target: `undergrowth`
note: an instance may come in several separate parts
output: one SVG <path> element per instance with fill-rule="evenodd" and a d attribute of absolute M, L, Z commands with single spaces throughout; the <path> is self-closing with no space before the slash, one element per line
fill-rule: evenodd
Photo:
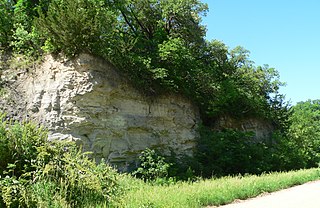
<path fill-rule="evenodd" d="M 50 143 L 47 139 L 47 134 L 45 130 L 30 123 L 14 123 L 4 121 L 5 116 L 0 116 L 0 148 L 0 207 L 59 207 L 63 208 L 68 207 L 107 207 L 110 202 L 115 199 L 120 191 L 117 180 L 117 172 L 103 162 L 97 164 L 88 157 L 88 153 L 83 153 L 81 148 L 77 147 L 75 143 L 58 141 Z"/>
<path fill-rule="evenodd" d="M 262 193 L 274 191 L 309 181 L 320 179 L 320 169 L 314 169 L 285 172 L 276 172 L 259 176 L 252 175 L 216 178 L 204 180 L 200 178 L 183 182 L 168 176 L 171 164 L 166 162 L 162 156 L 157 155 L 155 151 L 149 150 L 144 151 L 140 158 L 142 162 L 141 167 L 135 174 L 143 179 L 136 178 L 131 175 L 119 174 L 102 160 L 99 164 L 89 158 L 87 153 L 83 153 L 81 148 L 77 147 L 74 143 L 61 141 L 51 142 L 47 141 L 47 131 L 30 123 L 14 123 L 7 121 L 1 115 L 0 131 L 0 206 L 13 208 L 20 207 L 67 208 L 80 207 L 128 207 L 132 208 L 137 207 L 200 207 L 210 205 L 220 205 L 229 203 L 236 199 L 244 199 L 256 196 Z"/>
<path fill-rule="evenodd" d="M 131 208 L 139 207 L 162 208 L 193 208 L 214 205 L 223 205 L 232 202 L 237 199 L 245 199 L 257 196 L 264 193 L 273 192 L 278 190 L 305 183 L 306 182 L 320 179 L 320 169 L 309 169 L 287 172 L 276 172 L 267 174 L 263 174 L 259 176 L 254 175 L 240 176 L 231 176 L 213 179 L 200 180 L 196 182 L 178 182 L 173 185 L 158 185 L 147 183 L 137 179 L 133 179 L 128 176 L 122 176 L 121 183 L 125 186 L 130 187 L 122 198 L 122 201 L 116 206 Z"/>

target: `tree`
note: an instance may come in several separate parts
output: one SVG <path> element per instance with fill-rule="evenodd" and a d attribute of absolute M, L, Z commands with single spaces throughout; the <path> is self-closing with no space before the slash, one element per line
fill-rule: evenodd
<path fill-rule="evenodd" d="M 13 17 L 14 5 L 12 1 L 4 0 L 0 0 L 0 49 L 3 48 L 8 47 L 12 38 L 13 22 Z"/>
<path fill-rule="evenodd" d="M 45 51 L 50 52 L 62 52 L 70 57 L 82 52 L 85 52 L 101 56 L 113 64 L 130 79 L 132 84 L 141 91 L 149 95 L 155 95 L 170 92 L 180 93 L 192 100 L 198 105 L 204 120 L 211 120 L 222 114 L 231 112 L 232 116 L 257 115 L 268 116 L 272 103 L 280 101 L 272 98 L 271 94 L 278 95 L 278 89 L 281 84 L 278 80 L 278 75 L 276 71 L 268 66 L 256 67 L 249 57 L 249 52 L 240 46 L 230 51 L 223 43 L 215 40 L 210 42 L 205 40 L 205 28 L 201 23 L 201 17 L 207 12 L 207 5 L 197 0 L 100 0 L 50 0 L 35 1 L 29 0 L 19 0 L 17 5 L 21 2 L 28 7 L 22 7 L 25 14 L 32 12 L 35 5 L 39 14 L 33 16 L 36 32 L 30 34 L 41 34 L 41 38 L 32 38 L 39 41 Z M 17 41 L 14 45 L 28 46 L 27 41 Z M 29 30 L 19 30 L 23 32 Z"/>
<path fill-rule="evenodd" d="M 320 100 L 307 100 L 309 101 L 299 103 L 292 108 L 293 112 L 290 118 L 291 125 L 289 129 L 289 136 L 291 140 L 290 144 L 296 147 L 296 154 L 300 155 L 303 160 L 306 167 L 313 167 L 317 166 L 320 161 L 320 104 Z"/>
<path fill-rule="evenodd" d="M 181 70 L 188 71 L 192 66 L 180 68 L 178 72 L 174 64 L 187 59 L 194 55 L 192 51 L 204 43 L 205 28 L 200 24 L 201 20 L 201 15 L 205 13 L 207 9 L 206 5 L 197 0 L 178 1 L 168 0 L 153 0 L 149 1 L 145 0 L 124 0 L 118 1 L 114 4 L 114 10 L 119 12 L 118 23 L 118 34 L 115 38 L 119 47 L 114 48 L 113 52 L 109 58 L 117 67 L 130 74 L 134 84 L 138 86 L 143 86 L 144 91 L 149 94 L 154 94 L 162 90 L 166 90 L 168 86 L 176 91 L 183 91 L 184 87 L 179 80 L 184 80 L 186 73 L 180 74 Z M 187 55 L 190 57 L 182 57 L 170 64 L 169 59 L 173 61 L 178 54 Z M 187 60 L 186 64 L 191 62 Z"/>
<path fill-rule="evenodd" d="M 108 3 L 102 0 L 97 1 L 91 0 L 79 0 L 75 1 L 69 0 L 64 1 L 58 0 L 52 0 L 48 8 L 48 11 L 39 10 L 39 18 L 36 18 L 36 25 L 38 30 L 43 34 L 42 36 L 46 41 L 45 48 L 49 49 L 49 52 L 64 52 L 66 55 L 71 56 L 75 55 L 76 53 L 87 52 L 100 55 L 100 53 L 107 53 L 112 41 L 110 34 L 112 34 L 116 17 L 112 11 L 108 8 Z"/>

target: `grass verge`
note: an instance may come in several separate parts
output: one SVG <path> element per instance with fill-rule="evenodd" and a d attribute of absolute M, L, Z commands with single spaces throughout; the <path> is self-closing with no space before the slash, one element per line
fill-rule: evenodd
<path fill-rule="evenodd" d="M 280 172 L 265 174 L 258 176 L 251 175 L 247 176 L 225 177 L 217 179 L 202 180 L 194 183 L 183 182 L 179 182 L 173 185 L 168 185 L 162 186 L 145 183 L 140 180 L 134 180 L 123 176 L 122 182 L 124 186 L 130 188 L 122 198 L 120 205 L 116 206 L 135 208 L 133 207 L 156 208 L 169 208 L 190 207 L 190 208 L 207 206 L 212 205 L 222 205 L 230 203 L 236 199 L 245 199 L 257 196 L 263 193 L 272 192 L 304 183 L 315 180 L 320 179 L 320 168 L 314 169 L 302 170 L 287 172 Z"/>

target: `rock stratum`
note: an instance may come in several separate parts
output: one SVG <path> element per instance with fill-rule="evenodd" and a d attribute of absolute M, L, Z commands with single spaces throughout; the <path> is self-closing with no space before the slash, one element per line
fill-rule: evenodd
<path fill-rule="evenodd" d="M 195 144 L 195 139 L 198 135 L 197 128 L 200 118 L 197 108 L 189 101 L 182 96 L 174 94 L 170 94 L 153 97 L 146 96 L 133 88 L 127 80 L 117 72 L 111 64 L 99 58 L 86 54 L 82 54 L 71 60 L 47 56 L 41 65 L 28 72 L 20 73 L 17 78 L 10 96 L 13 101 L 7 103 L 16 105 L 20 114 L 27 115 L 28 119 L 32 119 L 45 126 L 49 131 L 49 139 L 68 140 L 74 140 L 79 144 L 83 146 L 84 150 L 93 152 L 94 157 L 99 161 L 102 157 L 108 162 L 117 166 L 120 170 L 127 171 L 134 165 L 139 153 L 146 148 L 160 148 L 162 152 L 168 154 L 173 151 L 178 155 L 191 155 Z"/>

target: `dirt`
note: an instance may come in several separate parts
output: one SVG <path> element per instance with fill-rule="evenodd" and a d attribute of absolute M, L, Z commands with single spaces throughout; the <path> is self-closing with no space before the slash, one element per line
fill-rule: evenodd
<path fill-rule="evenodd" d="M 218 208 L 320 208 L 320 181 L 314 181 L 316 182 L 311 182 L 301 185 L 286 189 L 280 191 L 250 199 L 246 200 L 237 200 L 233 203 L 228 205 L 221 206 Z M 207 208 L 213 208 L 212 206 Z"/>

